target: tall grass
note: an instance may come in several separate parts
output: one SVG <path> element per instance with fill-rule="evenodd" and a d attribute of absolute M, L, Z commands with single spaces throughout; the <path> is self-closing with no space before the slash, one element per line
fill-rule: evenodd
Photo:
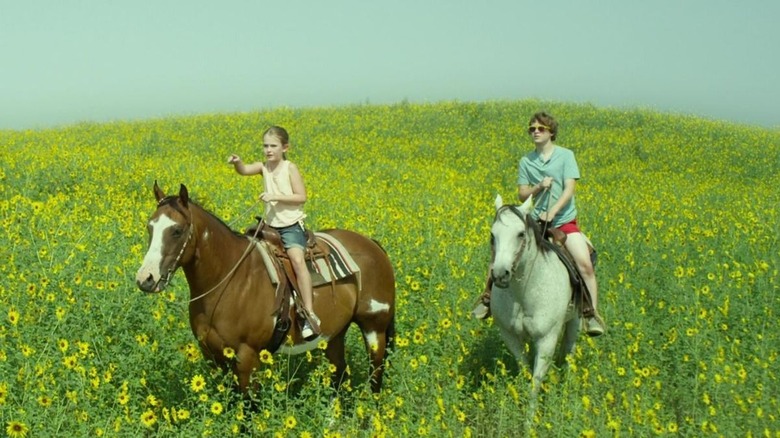
<path fill-rule="evenodd" d="M 778 366 L 778 215 L 780 176 L 780 132 L 643 110 L 615 110 L 550 102 L 520 101 L 276 110 L 123 123 L 85 124 L 45 131 L 0 132 L 0 419 L 8 436 L 199 436 L 233 434 L 267 436 L 594 436 L 780 436 Z M 254 410 L 246 409 L 230 389 L 232 378 L 211 369 L 198 352 L 185 314 L 188 289 L 182 274 L 163 295 L 143 295 L 133 283 L 146 246 L 145 222 L 155 207 L 151 187 L 156 179 L 168 192 L 185 183 L 194 199 L 238 230 L 252 223 L 261 179 L 238 177 L 225 161 L 231 151 L 249 160 L 261 158 L 261 131 L 270 124 L 284 125 L 291 133 L 290 158 L 302 169 L 310 197 L 307 207 L 310 228 L 341 227 L 364 233 L 382 242 L 396 267 L 398 337 L 381 395 L 371 396 L 366 380 L 368 362 L 356 329 L 349 334 L 348 351 L 352 379 L 335 402 L 328 387 L 329 365 L 321 352 L 294 357 L 274 356 L 257 376 L 263 384 Z M 600 305 L 610 331 L 596 340 L 581 336 L 567 372 L 552 369 L 529 429 L 525 429 L 530 374 L 505 350 L 492 323 L 472 320 L 468 315 L 483 285 L 489 256 L 489 229 L 496 192 L 515 200 L 517 162 L 532 146 L 524 132 L 528 117 L 543 107 L 562 121 L 558 143 L 575 150 L 583 177 L 576 187 L 581 225 L 599 250 Z"/>

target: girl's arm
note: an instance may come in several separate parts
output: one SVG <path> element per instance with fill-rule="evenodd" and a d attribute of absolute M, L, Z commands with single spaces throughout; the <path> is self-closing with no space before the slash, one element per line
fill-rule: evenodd
<path fill-rule="evenodd" d="M 244 164 L 240 157 L 232 153 L 228 160 L 228 163 L 233 164 L 236 172 L 242 175 L 251 175 L 262 174 L 264 170 L 264 164 L 261 162 L 257 162 L 249 164 Z"/>

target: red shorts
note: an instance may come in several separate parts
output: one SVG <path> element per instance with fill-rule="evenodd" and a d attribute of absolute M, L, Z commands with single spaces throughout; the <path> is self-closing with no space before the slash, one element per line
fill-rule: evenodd
<path fill-rule="evenodd" d="M 577 225 L 577 220 L 575 219 L 558 227 L 558 229 L 562 231 L 566 234 L 569 234 L 581 232 Z"/>

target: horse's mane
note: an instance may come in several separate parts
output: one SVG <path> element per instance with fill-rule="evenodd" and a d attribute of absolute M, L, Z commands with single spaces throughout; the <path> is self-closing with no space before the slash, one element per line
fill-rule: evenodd
<path fill-rule="evenodd" d="M 520 211 L 517 205 L 505 205 L 499 209 L 496 214 L 496 220 L 505 223 L 505 222 L 501 220 L 502 213 L 509 211 L 522 220 L 529 231 L 533 234 L 536 246 L 539 251 L 546 251 L 550 250 L 543 244 L 542 230 L 538 222 L 532 218 L 530 214 L 523 215 Z"/>
<path fill-rule="evenodd" d="M 208 210 L 192 199 L 188 199 L 188 204 L 192 205 L 207 215 L 237 236 L 241 236 L 241 233 L 233 229 L 220 218 Z M 180 214 L 185 215 L 185 212 L 182 210 L 179 202 L 175 202 L 179 200 L 179 195 L 171 195 L 161 199 L 158 203 L 158 208 L 164 205 L 168 205 L 177 210 Z"/>

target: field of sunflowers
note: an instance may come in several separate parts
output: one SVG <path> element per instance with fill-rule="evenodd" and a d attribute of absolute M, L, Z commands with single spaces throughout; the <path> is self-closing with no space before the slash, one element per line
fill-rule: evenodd
<path fill-rule="evenodd" d="M 780 228 L 780 131 L 672 114 L 528 100 L 507 102 L 365 105 L 335 108 L 290 109 L 71 126 L 38 131 L 0 131 L 0 431 L 12 437 L 73 436 L 274 436 L 283 437 L 464 436 L 678 436 L 780 437 L 780 309 L 778 243 Z M 182 272 L 164 293 L 148 295 L 138 291 L 134 278 L 147 247 L 146 221 L 154 209 L 153 182 L 172 193 L 184 183 L 193 199 L 238 231 L 253 223 L 263 180 L 238 176 L 225 161 L 234 152 L 248 161 L 261 160 L 261 132 L 272 123 L 286 127 L 292 136 L 289 158 L 301 168 L 309 193 L 307 226 L 314 229 L 335 227 L 356 230 L 380 241 L 394 263 L 397 287 L 396 341 L 382 393 L 374 397 L 368 388 L 366 354 L 356 327 L 347 335 L 351 380 L 335 398 L 329 388 L 330 366 L 321 351 L 297 356 L 265 355 L 252 410 L 231 389 L 232 377 L 212 369 L 199 353 L 187 319 L 188 288 Z M 517 162 L 533 146 L 525 132 L 529 116 L 544 108 L 561 122 L 557 143 L 575 151 L 582 176 L 576 187 L 581 226 L 599 250 L 600 307 L 609 331 L 595 340 L 582 334 L 566 370 L 552 369 L 546 381 L 536 411 L 529 415 L 530 374 L 507 351 L 491 321 L 477 321 L 468 316 L 483 286 L 489 257 L 489 231 L 496 194 L 516 200 Z"/>

